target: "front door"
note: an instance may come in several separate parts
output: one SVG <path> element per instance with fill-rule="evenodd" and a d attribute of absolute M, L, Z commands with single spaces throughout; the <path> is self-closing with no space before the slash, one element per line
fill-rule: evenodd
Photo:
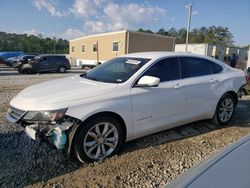
<path fill-rule="evenodd" d="M 133 117 L 134 129 L 135 137 L 139 137 L 148 134 L 170 128 L 174 126 L 183 119 L 186 108 L 186 97 L 184 88 L 182 86 L 182 82 L 180 72 L 180 66 L 178 58 L 167 58 L 161 60 L 157 62 L 146 71 L 143 75 L 152 76 L 160 78 L 160 83 L 158 87 L 136 87 L 136 83 L 131 89 L 131 97 L 132 103 Z"/>

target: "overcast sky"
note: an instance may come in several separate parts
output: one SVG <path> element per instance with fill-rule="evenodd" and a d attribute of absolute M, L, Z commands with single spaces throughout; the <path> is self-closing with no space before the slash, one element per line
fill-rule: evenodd
<path fill-rule="evenodd" d="M 21 33 L 36 34 L 40 33 L 45 36 L 54 37 L 60 37 L 70 39 L 89 34 L 120 30 L 125 29 L 136 30 L 141 27 L 155 31 L 162 27 L 167 30 L 171 27 L 180 28 L 186 27 L 187 23 L 187 10 L 185 7 L 187 0 L 121 0 L 0 0 L 0 31 Z M 194 3 L 192 16 L 191 29 L 197 27 L 213 25 L 227 27 L 233 33 L 234 39 L 236 45 L 243 45 L 250 44 L 250 0 L 193 0 Z"/>

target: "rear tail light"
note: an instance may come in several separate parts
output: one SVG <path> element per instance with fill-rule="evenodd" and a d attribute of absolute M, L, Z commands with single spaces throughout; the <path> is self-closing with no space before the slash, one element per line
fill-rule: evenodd
<path fill-rule="evenodd" d="M 68 58 L 66 58 L 67 63 L 70 64 L 70 62 Z"/>

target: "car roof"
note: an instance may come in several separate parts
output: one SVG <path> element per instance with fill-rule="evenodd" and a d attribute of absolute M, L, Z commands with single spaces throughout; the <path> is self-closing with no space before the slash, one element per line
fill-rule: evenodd
<path fill-rule="evenodd" d="M 154 51 L 152 52 L 142 52 L 127 54 L 123 56 L 135 57 L 148 58 L 152 59 L 156 59 L 164 57 L 177 56 L 198 56 L 193 54 L 181 52 L 174 52 L 160 51 L 154 52 Z"/>
<path fill-rule="evenodd" d="M 224 67 L 225 65 L 226 64 L 218 60 L 211 57 L 200 55 L 188 53 L 182 52 L 176 52 L 158 51 L 154 51 L 152 52 L 144 52 L 132 53 L 121 56 L 119 57 L 126 57 L 143 58 L 151 59 L 155 60 L 167 57 L 179 57 L 183 56 L 188 57 L 194 57 L 206 59 L 217 63 Z"/>
<path fill-rule="evenodd" d="M 42 54 L 37 56 L 44 57 L 46 56 L 47 58 L 48 56 L 53 57 L 65 57 L 65 55 L 61 54 Z"/>

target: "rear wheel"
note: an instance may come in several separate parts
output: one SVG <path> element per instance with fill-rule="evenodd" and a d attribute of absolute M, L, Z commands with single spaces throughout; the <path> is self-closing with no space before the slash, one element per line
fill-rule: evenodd
<path fill-rule="evenodd" d="M 57 71 L 60 73 L 65 73 L 66 72 L 66 68 L 64 66 L 60 66 Z"/>
<path fill-rule="evenodd" d="M 18 69 L 18 72 L 21 74 L 23 74 L 23 70 L 22 69 Z"/>
<path fill-rule="evenodd" d="M 212 121 L 217 124 L 225 125 L 229 123 L 231 120 L 233 116 L 235 109 L 236 105 L 236 101 L 234 97 L 231 95 L 227 93 L 228 94 L 223 95 L 219 102 L 218 103 L 215 114 Z"/>
<path fill-rule="evenodd" d="M 20 69 L 18 71 L 19 73 L 26 74 L 32 74 L 33 73 L 31 69 L 29 68 L 27 69 L 22 69 L 24 70 Z"/>
<path fill-rule="evenodd" d="M 75 138 L 74 143 L 74 149 L 75 155 L 79 161 L 83 163 L 86 162 L 92 162 L 97 161 L 116 154 L 119 150 L 123 142 L 123 131 L 119 122 L 115 119 L 111 117 L 99 117 L 89 121 L 87 124 L 82 126 L 78 131 Z"/>

